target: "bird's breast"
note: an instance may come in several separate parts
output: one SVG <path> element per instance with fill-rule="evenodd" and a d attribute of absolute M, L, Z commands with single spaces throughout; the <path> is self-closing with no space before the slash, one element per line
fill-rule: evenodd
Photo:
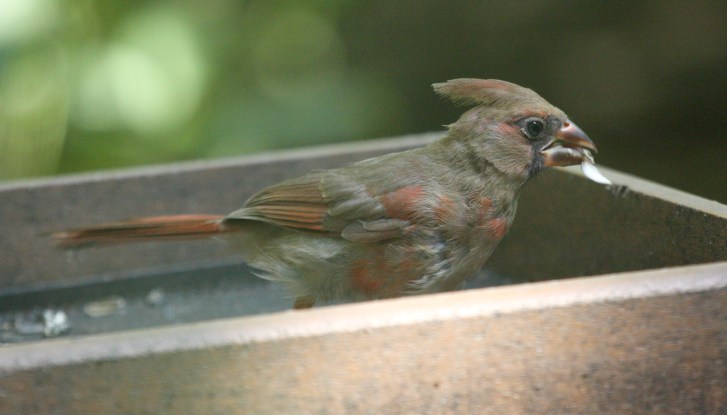
<path fill-rule="evenodd" d="M 448 197 L 440 197 L 440 201 L 432 214 L 442 230 L 457 239 L 463 239 L 469 245 L 478 245 L 478 240 L 483 239 L 499 241 L 507 234 L 514 217 L 514 210 L 508 205 L 482 194 L 463 196 L 459 201 Z"/>

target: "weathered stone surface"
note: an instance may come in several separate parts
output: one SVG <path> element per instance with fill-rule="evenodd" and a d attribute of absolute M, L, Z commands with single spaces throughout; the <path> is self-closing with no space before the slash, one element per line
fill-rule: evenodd
<path fill-rule="evenodd" d="M 605 274 L 601 277 L 579 278 L 230 319 L 0 346 L 0 414 L 52 413 L 272 413 L 330 414 L 351 413 L 532 413 L 553 414 L 582 413 L 727 413 L 727 207 L 607 169 L 602 170 L 618 187 L 608 189 L 563 169 L 545 174 L 524 188 L 516 223 L 487 265 L 501 272 L 533 280 Z M 433 135 L 244 158 L 0 185 L 0 294 L 48 289 L 83 282 L 124 280 L 133 272 L 179 266 L 192 270 L 197 264 L 228 263 L 235 254 L 215 242 L 132 245 L 96 250 L 71 258 L 53 248 L 43 232 L 129 217 L 170 213 L 224 213 L 238 208 L 248 196 L 261 187 L 315 168 L 326 168 L 426 143 Z"/>

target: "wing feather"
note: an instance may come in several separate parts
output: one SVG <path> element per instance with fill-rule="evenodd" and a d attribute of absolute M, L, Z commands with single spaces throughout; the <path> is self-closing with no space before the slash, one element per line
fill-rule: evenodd
<path fill-rule="evenodd" d="M 407 225 L 422 193 L 420 186 L 407 186 L 403 185 L 380 194 L 372 194 L 373 190 L 345 174 L 335 171 L 331 171 L 307 175 L 272 186 L 262 190 L 250 198 L 243 207 L 227 216 L 227 220 L 243 219 L 260 221 L 296 230 L 344 238 L 353 242 L 370 243 L 396 238 Z"/>

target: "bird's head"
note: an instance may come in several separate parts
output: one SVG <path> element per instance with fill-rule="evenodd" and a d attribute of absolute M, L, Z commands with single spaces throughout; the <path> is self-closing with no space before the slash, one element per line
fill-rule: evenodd
<path fill-rule="evenodd" d="M 458 121 L 450 126 L 450 138 L 465 146 L 472 156 L 484 160 L 505 174 L 525 179 L 534 175 L 545 167 L 577 165 L 592 159 L 589 152 L 596 152 L 596 147 L 589 137 L 560 110 L 531 90 L 509 82 L 498 80 L 466 79 L 456 79 L 447 82 L 434 84 L 435 91 L 457 103 L 477 105 L 460 117 Z"/>

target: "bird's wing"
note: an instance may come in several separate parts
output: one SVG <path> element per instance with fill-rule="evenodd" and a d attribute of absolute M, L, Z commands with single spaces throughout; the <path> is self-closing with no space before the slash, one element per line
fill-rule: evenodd
<path fill-rule="evenodd" d="M 314 232 L 327 233 L 323 225 L 323 219 L 329 207 L 320 192 L 320 175 L 308 175 L 299 178 L 290 180 L 264 189 L 250 198 L 242 208 L 228 215 L 226 220 L 243 219 L 261 221 L 284 227 Z"/>
<path fill-rule="evenodd" d="M 380 184 L 368 186 L 342 172 L 331 171 L 307 175 L 266 188 L 249 199 L 243 208 L 227 216 L 228 220 L 243 219 L 260 221 L 295 230 L 342 238 L 361 243 L 372 243 L 397 237 L 415 215 L 415 202 L 422 192 L 420 186 L 397 184 L 390 190 Z"/>

